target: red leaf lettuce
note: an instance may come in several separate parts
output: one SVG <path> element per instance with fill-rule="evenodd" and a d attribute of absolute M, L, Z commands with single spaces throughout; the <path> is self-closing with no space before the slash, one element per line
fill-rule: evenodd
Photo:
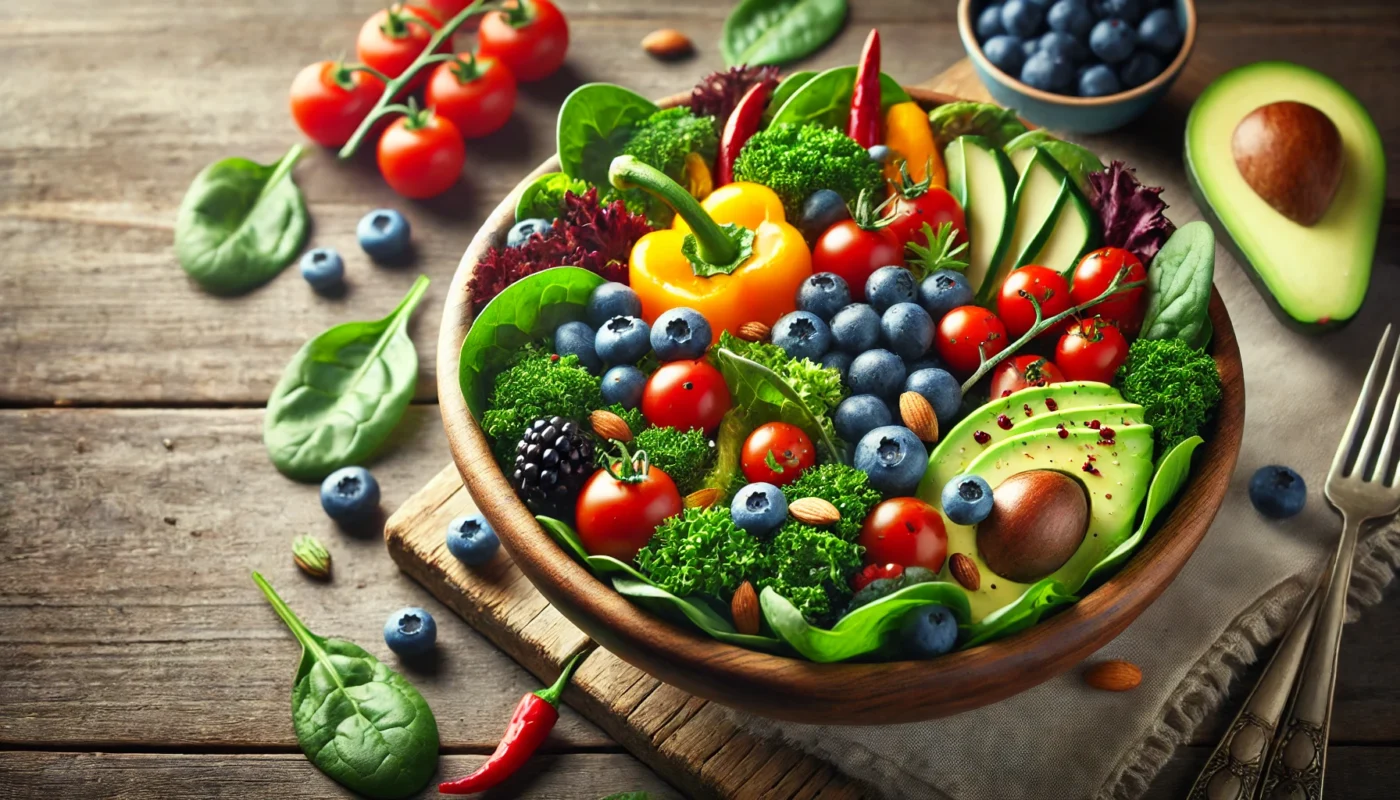
<path fill-rule="evenodd" d="M 1104 244 L 1125 249 L 1137 256 L 1144 265 L 1148 264 L 1175 230 L 1175 226 L 1163 213 L 1168 206 L 1160 199 L 1161 187 L 1145 187 L 1137 180 L 1134 170 L 1115 160 L 1104 170 L 1088 174 L 1090 201 L 1098 215 L 1102 226 Z"/>

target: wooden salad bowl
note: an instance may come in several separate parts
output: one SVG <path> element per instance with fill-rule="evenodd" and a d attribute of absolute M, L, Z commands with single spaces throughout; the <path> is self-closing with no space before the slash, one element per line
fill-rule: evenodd
<path fill-rule="evenodd" d="M 458 382 L 459 352 L 473 318 L 468 282 L 476 263 L 491 245 L 502 242 L 513 222 L 517 196 L 535 176 L 558 169 L 558 158 L 551 158 L 526 177 L 487 219 L 462 258 L 448 294 L 438 343 L 438 387 L 443 419 L 454 461 L 478 507 L 491 521 L 512 558 L 544 596 L 587 635 L 629 663 L 662 680 L 708 700 L 767 717 L 805 723 L 840 724 L 894 724 L 944 717 L 990 704 L 1030 688 L 1071 668 L 1118 635 L 1167 588 L 1204 537 L 1225 497 L 1239 451 L 1244 419 L 1244 387 L 1240 355 L 1228 313 L 1217 291 L 1213 293 L 1208 311 L 1215 330 L 1210 350 L 1219 365 L 1224 396 L 1186 487 L 1154 532 L 1116 575 L 1074 604 L 1025 631 L 991 643 L 924 661 L 822 664 L 740 648 L 664 620 L 625 599 L 557 545 L 518 498 L 494 460 L 489 441 L 469 411 Z M 930 108 L 957 98 L 909 87 L 911 97 Z M 685 94 L 663 100 L 663 106 L 684 102 Z"/>

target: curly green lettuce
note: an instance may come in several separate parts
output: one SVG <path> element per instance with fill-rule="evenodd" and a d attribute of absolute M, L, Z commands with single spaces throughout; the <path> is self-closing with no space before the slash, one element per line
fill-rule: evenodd
<path fill-rule="evenodd" d="M 841 520 L 828 529 L 846 541 L 854 541 L 858 536 L 866 516 L 882 499 L 880 492 L 871 487 L 866 473 L 849 466 L 838 463 L 830 463 L 811 467 L 796 480 L 781 488 L 789 504 L 803 497 L 817 497 L 832 503 L 840 512 Z"/>
<path fill-rule="evenodd" d="M 867 151 L 842 132 L 815 124 L 802 125 L 780 124 L 754 134 L 743 147 L 734 164 L 734 180 L 760 183 L 773 189 L 782 200 L 788 218 L 795 221 L 800 216 L 802 205 L 808 196 L 820 189 L 834 189 L 848 204 L 854 203 L 863 190 L 873 196 L 883 193 L 884 181 L 881 165 L 870 158 Z"/>
<path fill-rule="evenodd" d="M 718 345 L 771 370 L 789 384 L 813 413 L 830 436 L 835 436 L 831 415 L 847 394 L 838 369 L 825 367 L 806 359 L 793 359 L 778 345 L 741 340 L 726 331 L 721 333 Z"/>
<path fill-rule="evenodd" d="M 635 434 L 632 449 L 646 451 L 651 464 L 666 473 L 673 481 L 682 495 L 687 495 L 700 487 L 713 460 L 715 449 L 701 430 L 681 431 L 672 427 L 652 427 Z"/>
<path fill-rule="evenodd" d="M 689 509 L 662 522 L 646 546 L 639 551 L 635 559 L 638 569 L 661 588 L 681 597 L 700 595 L 727 602 L 741 583 L 761 573 L 764 560 L 760 542 L 734 524 L 727 506 L 713 506 L 705 509 Z"/>
<path fill-rule="evenodd" d="M 755 585 L 760 589 L 770 587 L 787 599 L 813 624 L 823 625 L 833 622 L 853 594 L 848 583 L 850 576 L 860 569 L 864 548 L 820 529 L 794 521 L 790 521 L 782 526 L 767 547 L 763 571 Z"/>
<path fill-rule="evenodd" d="M 1182 441 L 1199 434 L 1212 417 L 1222 395 L 1221 379 L 1215 361 L 1209 354 L 1193 348 L 1182 340 L 1174 339 L 1139 339 L 1131 345 L 1128 357 L 1117 376 L 1117 382 L 1125 399 L 1144 407 L 1144 421 L 1153 427 L 1157 453 L 1165 454 Z"/>

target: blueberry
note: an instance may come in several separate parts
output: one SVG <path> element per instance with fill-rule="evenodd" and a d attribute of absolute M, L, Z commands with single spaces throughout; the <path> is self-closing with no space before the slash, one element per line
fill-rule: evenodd
<path fill-rule="evenodd" d="M 625 316 L 640 317 L 643 313 L 640 299 L 636 292 L 628 286 L 615 282 L 609 282 L 597 287 L 590 295 L 586 307 L 586 318 L 591 326 L 600 327 L 608 320 L 616 316 Z"/>
<path fill-rule="evenodd" d="M 1154 53 L 1144 50 L 1138 50 L 1122 65 L 1119 75 L 1124 86 L 1130 88 L 1142 85 L 1150 81 L 1162 72 L 1165 66 L 1160 59 Z"/>
<path fill-rule="evenodd" d="M 1296 515 L 1304 508 L 1307 497 L 1306 484 L 1302 476 L 1289 467 L 1278 465 L 1264 466 L 1256 471 L 1250 481 L 1249 492 L 1251 502 L 1261 514 L 1274 519 L 1285 519 Z"/>
<path fill-rule="evenodd" d="M 1086 46 L 1070 34 L 1054 31 L 1045 33 L 1040 39 L 1039 46 L 1041 52 L 1066 60 L 1073 64 L 1077 64 L 1089 58 L 1090 54 Z"/>
<path fill-rule="evenodd" d="M 902 620 L 900 632 L 904 652 L 912 658 L 932 658 L 948 653 L 955 647 L 958 634 L 957 620 L 949 609 L 940 604 L 928 604 L 910 610 Z"/>
<path fill-rule="evenodd" d="M 884 341 L 887 348 L 905 361 L 912 361 L 920 358 L 926 353 L 934 338 L 934 322 L 928 313 L 918 304 L 911 302 L 902 302 L 891 306 L 881 317 L 881 327 Z"/>
<path fill-rule="evenodd" d="M 853 356 L 840 350 L 832 350 L 823 355 L 820 362 L 823 367 L 838 369 L 843 383 L 847 378 L 850 367 L 853 360 Z"/>
<path fill-rule="evenodd" d="M 1097 16 L 1105 18 L 1118 18 L 1130 23 L 1136 23 L 1142 16 L 1143 4 L 1138 0 L 1094 0 L 1093 5 Z"/>
<path fill-rule="evenodd" d="M 856 445 L 853 464 L 856 468 L 867 474 L 871 486 L 889 496 L 904 496 L 911 495 L 922 478 L 927 467 L 928 455 L 926 447 L 909 428 L 898 425 L 888 425 L 873 429 L 864 435 Z"/>
<path fill-rule="evenodd" d="M 951 270 L 938 270 L 926 276 L 919 286 L 919 302 L 935 321 L 939 320 L 950 311 L 973 302 L 974 294 L 969 281 L 963 273 Z"/>
<path fill-rule="evenodd" d="M 872 394 L 888 401 L 895 399 L 906 378 L 906 369 L 903 362 L 896 354 L 884 349 L 873 349 L 860 354 L 853 359 L 849 372 L 847 382 L 853 392 L 859 394 Z"/>
<path fill-rule="evenodd" d="M 659 359 L 665 362 L 686 359 L 697 359 L 703 356 L 711 343 L 713 335 L 710 324 L 700 312 L 690 308 L 678 307 L 667 311 L 658 316 L 650 332 L 650 344 Z"/>
<path fill-rule="evenodd" d="M 1028 58 L 1020 73 L 1020 80 L 1030 86 L 1043 91 L 1062 93 L 1066 91 L 1072 86 L 1074 78 L 1074 67 L 1068 59 L 1042 51 Z"/>
<path fill-rule="evenodd" d="M 795 311 L 781 317 L 772 328 L 772 342 L 780 347 L 793 359 L 806 359 L 816 362 L 832 347 L 832 335 L 827 323 L 815 314 L 804 311 Z"/>
<path fill-rule="evenodd" d="M 991 37 L 983 46 L 983 53 L 991 63 L 1003 72 L 1012 75 L 1018 75 L 1025 61 L 1025 54 L 1023 50 L 1023 41 L 1017 37 L 1005 35 Z"/>
<path fill-rule="evenodd" d="M 838 311 L 851 303 L 851 296 L 849 288 L 844 278 L 834 273 L 822 272 L 813 275 L 805 279 L 798 290 L 797 305 L 800 310 L 809 312 L 829 322 Z"/>
<path fill-rule="evenodd" d="M 602 370 L 602 362 L 595 349 L 596 332 L 586 323 L 578 321 L 564 323 L 557 328 L 554 335 L 554 352 L 561 356 L 576 355 L 582 367 L 595 374 Z"/>
<path fill-rule="evenodd" d="M 985 479 L 976 475 L 961 475 L 948 482 L 942 490 L 941 499 L 944 514 L 953 522 L 960 525 L 975 525 L 987 518 L 993 508 L 993 496 L 991 488 Z"/>
<path fill-rule="evenodd" d="M 931 404 L 941 428 L 947 430 L 957 417 L 962 405 L 962 392 L 960 382 L 951 374 L 942 368 L 925 368 L 910 372 L 903 391 L 919 393 Z"/>
<path fill-rule="evenodd" d="M 411 657 L 420 656 L 429 652 L 434 648 L 437 630 L 435 620 L 425 609 L 414 607 L 400 609 L 390 615 L 384 626 L 384 639 L 390 650 L 402 657 Z"/>
<path fill-rule="evenodd" d="M 1140 43 L 1163 57 L 1173 57 L 1181 44 L 1182 38 L 1176 14 L 1168 9 L 1157 9 L 1147 14 L 1138 26 L 1137 33 Z"/>
<path fill-rule="evenodd" d="M 644 373 L 635 366 L 627 365 L 619 365 L 611 368 L 603 375 L 601 385 L 601 395 L 604 403 L 609 405 L 617 404 L 629 409 L 639 408 L 647 378 Z"/>
<path fill-rule="evenodd" d="M 977 17 L 976 28 L 976 34 L 979 41 L 985 41 L 995 36 L 1005 33 L 1000 17 L 1002 9 L 1000 4 L 994 3 L 984 8 Z"/>
<path fill-rule="evenodd" d="M 882 164 L 888 162 L 893 154 L 889 147 L 881 144 L 876 144 L 866 149 L 871 160 Z"/>
<path fill-rule="evenodd" d="M 1036 54 L 1039 50 L 1039 37 L 1033 37 L 1023 41 L 1021 46 L 1023 58 L 1023 62 Z"/>
<path fill-rule="evenodd" d="M 897 266 L 885 266 L 874 271 L 867 280 L 865 288 L 867 302 L 873 307 L 876 312 L 882 314 L 896 303 L 912 302 L 916 299 L 917 288 L 912 274 L 907 269 Z"/>
<path fill-rule="evenodd" d="M 343 260 L 337 251 L 331 248 L 316 248 L 303 255 L 299 264 L 301 274 L 315 292 L 328 292 L 340 288 L 343 284 L 345 271 Z"/>
<path fill-rule="evenodd" d="M 398 262 L 408 257 L 410 250 L 410 227 L 408 222 L 400 212 L 390 209 L 377 209 L 363 216 L 357 225 L 357 235 L 360 246 L 376 262 L 391 263 Z"/>
<path fill-rule="evenodd" d="M 370 519 L 377 513 L 380 501 L 380 487 L 370 472 L 363 467 L 353 466 L 342 468 L 332 473 L 321 484 L 320 497 L 323 510 L 333 519 L 343 524 L 349 524 Z"/>
<path fill-rule="evenodd" d="M 839 404 L 833 416 L 834 427 L 839 437 L 844 441 L 854 443 L 859 441 L 869 431 L 892 424 L 893 417 L 889 407 L 885 401 L 873 395 L 862 395 L 858 394 L 848 397 Z"/>
<path fill-rule="evenodd" d="M 1089 40 L 1090 50 L 1106 63 L 1115 64 L 1129 58 L 1136 45 L 1136 35 L 1131 25 L 1121 19 L 1112 18 L 1099 21 L 1092 29 Z"/>
<path fill-rule="evenodd" d="M 873 348 L 878 344 L 881 332 L 880 325 L 880 315 L 869 305 L 862 303 L 854 303 L 843 308 L 832 317 L 830 325 L 833 340 L 835 347 L 854 356 Z"/>
<path fill-rule="evenodd" d="M 1115 94 L 1121 91 L 1122 87 L 1117 75 L 1111 67 L 1103 64 L 1094 64 L 1086 69 L 1080 76 L 1078 80 L 1078 90 L 1080 95 L 1086 97 L 1097 97 Z"/>
<path fill-rule="evenodd" d="M 1079 40 L 1086 39 L 1095 22 L 1095 18 L 1084 0 L 1059 0 L 1048 10 L 1047 21 L 1052 30 L 1069 34 Z"/>
<path fill-rule="evenodd" d="M 1030 37 L 1037 33 L 1043 23 L 1045 12 L 1044 7 L 1040 4 L 1023 0 L 1008 0 L 1002 5 L 1001 14 L 1002 25 L 1008 34 L 1024 38 Z"/>
<path fill-rule="evenodd" d="M 804 235 L 809 241 L 813 241 L 832 226 L 841 221 L 850 218 L 850 212 L 844 199 L 835 190 L 821 189 L 808 196 L 803 204 L 799 227 Z"/>
<path fill-rule="evenodd" d="M 500 541 L 490 522 L 479 514 L 459 517 L 451 521 L 446 531 L 446 547 L 451 554 L 468 566 L 480 566 L 489 562 L 500 547 Z"/>
<path fill-rule="evenodd" d="M 506 243 L 507 248 L 517 248 L 528 242 L 531 237 L 536 234 L 544 235 L 552 229 L 554 223 L 550 220 L 541 218 L 533 218 L 519 221 L 508 232 Z"/>
<path fill-rule="evenodd" d="M 611 318 L 597 329 L 594 346 L 598 358 L 609 364 L 634 364 L 651 351 L 650 328 L 644 320 L 634 316 L 617 316 Z"/>
<path fill-rule="evenodd" d="M 773 484 L 760 482 L 746 485 L 736 493 L 731 503 L 731 518 L 736 526 L 755 536 L 765 535 L 777 529 L 787 519 L 788 505 L 785 496 L 779 488 Z"/>

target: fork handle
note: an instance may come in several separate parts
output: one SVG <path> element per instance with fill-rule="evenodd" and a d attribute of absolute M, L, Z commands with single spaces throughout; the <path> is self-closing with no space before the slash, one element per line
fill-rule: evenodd
<path fill-rule="evenodd" d="M 1261 800 L 1277 798 L 1300 798 L 1319 800 L 1322 796 L 1327 746 L 1341 637 L 1344 622 L 1355 549 L 1359 535 L 1360 521 L 1344 516 L 1343 532 L 1326 590 L 1319 609 L 1315 633 L 1308 645 L 1304 664 L 1285 723 L 1275 738 L 1259 794 Z"/>

